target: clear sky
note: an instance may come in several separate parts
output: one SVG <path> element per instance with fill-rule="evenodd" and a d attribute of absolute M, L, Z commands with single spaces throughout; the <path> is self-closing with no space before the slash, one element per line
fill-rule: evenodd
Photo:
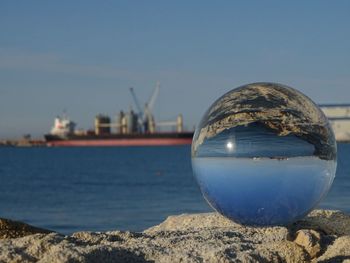
<path fill-rule="evenodd" d="M 100 112 L 113 116 L 121 109 L 127 109 L 132 102 L 128 87 L 133 86 L 140 100 L 144 101 L 148 99 L 158 79 L 161 83 L 161 91 L 155 106 L 155 117 L 159 120 L 170 120 L 181 112 L 189 129 L 198 122 L 201 116 L 214 100 L 231 89 L 247 83 L 262 81 L 280 82 L 300 90 L 318 103 L 350 103 L 350 1 L 169 1 L 2 1 L 0 3 L 0 138 L 20 137 L 27 132 L 39 137 L 51 128 L 54 117 L 65 109 L 70 117 L 77 122 L 79 127 L 87 129 L 93 126 L 94 116 Z"/>

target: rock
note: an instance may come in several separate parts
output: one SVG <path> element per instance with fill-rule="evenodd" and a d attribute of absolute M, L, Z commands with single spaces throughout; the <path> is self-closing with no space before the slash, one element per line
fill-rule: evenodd
<path fill-rule="evenodd" d="M 321 234 L 314 230 L 303 229 L 298 231 L 297 230 L 296 237 L 294 241 L 294 242 L 305 249 L 308 253 L 311 258 L 315 258 L 319 253 L 321 250 L 321 244 L 320 246 L 321 238 Z"/>
<path fill-rule="evenodd" d="M 283 240 L 283 241 L 264 244 L 257 246 L 257 253 L 259 256 L 259 262 L 307 262 L 309 258 L 308 254 L 304 251 L 302 247 L 298 246 L 296 243 L 289 241 Z"/>
<path fill-rule="evenodd" d="M 348 234 L 347 236 L 343 236 L 336 239 L 333 244 L 329 246 L 323 255 L 317 259 L 317 262 L 344 262 L 346 259 L 348 263 L 349 261 L 350 263 L 350 237 Z"/>
<path fill-rule="evenodd" d="M 31 226 L 27 224 L 7 219 L 4 219 L 0 218 L 0 239 L 13 238 L 23 237 L 25 236 L 34 234 L 39 233 L 49 233 L 53 231 L 51 231 Z"/>
<path fill-rule="evenodd" d="M 343 213 L 335 212 L 331 210 L 313 210 L 304 221 L 304 224 L 311 228 L 320 229 L 326 233 L 324 234 L 331 235 L 350 235 L 350 217 Z"/>
<path fill-rule="evenodd" d="M 332 211 L 316 210 L 304 219 L 288 227 L 247 227 L 230 221 L 216 213 L 212 213 L 171 216 L 162 223 L 140 233 L 124 231 L 94 232 L 79 232 L 66 236 L 56 233 L 44 233 L 15 238 L 0 239 L 0 262 L 125 262 L 311 262 L 340 262 L 350 258 L 349 216 L 338 211 Z"/>
<path fill-rule="evenodd" d="M 199 230 L 203 228 L 212 228 L 235 227 L 240 227 L 242 226 L 224 217 L 217 213 L 204 213 L 200 214 L 185 214 L 174 216 L 169 216 L 165 221 L 158 225 L 145 230 L 145 232 L 150 233 L 162 231 L 180 231 L 195 230 Z"/>

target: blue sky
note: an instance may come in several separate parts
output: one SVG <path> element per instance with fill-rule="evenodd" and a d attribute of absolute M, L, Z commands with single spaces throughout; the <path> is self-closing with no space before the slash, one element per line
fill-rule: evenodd
<path fill-rule="evenodd" d="M 77 122 L 80 128 L 92 128 L 94 116 L 100 112 L 113 116 L 121 109 L 127 109 L 132 102 L 128 87 L 133 86 L 140 99 L 147 100 L 157 80 L 161 81 L 161 91 L 155 106 L 155 115 L 158 120 L 171 120 L 180 112 L 184 114 L 186 124 L 190 128 L 198 122 L 204 112 L 215 99 L 231 89 L 246 83 L 262 81 L 280 82 L 300 90 L 318 103 L 350 103 L 350 1 L 344 1 L 40 1 L 0 1 L 0 138 L 18 137 L 26 133 L 39 137 L 50 129 L 54 117 L 66 109 L 69 116 Z"/>

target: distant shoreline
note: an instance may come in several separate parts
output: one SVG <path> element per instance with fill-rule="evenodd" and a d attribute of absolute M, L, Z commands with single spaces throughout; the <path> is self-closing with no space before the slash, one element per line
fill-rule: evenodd
<path fill-rule="evenodd" d="M 0 147 L 47 147 L 46 142 L 45 140 L 34 140 L 20 139 L 18 140 L 0 140 Z"/>
<path fill-rule="evenodd" d="M 4 140 L 0 140 L 0 147 L 48 147 L 48 146 L 45 140 L 41 139 L 35 140 L 28 140 L 22 139 L 14 140 L 10 140 L 2 139 Z M 348 140 L 338 140 L 337 143 L 350 143 L 350 141 Z M 77 147 L 75 146 L 59 146 L 62 147 Z"/>

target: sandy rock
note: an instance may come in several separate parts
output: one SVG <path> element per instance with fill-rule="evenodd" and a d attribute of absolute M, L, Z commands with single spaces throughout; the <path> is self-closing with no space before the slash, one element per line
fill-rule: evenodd
<path fill-rule="evenodd" d="M 149 233 L 161 231 L 180 231 L 193 230 L 197 230 L 205 228 L 212 228 L 235 227 L 240 227 L 242 226 L 224 217 L 217 213 L 203 213 L 199 214 L 185 214 L 174 216 L 169 216 L 165 221 L 158 225 L 145 230 L 145 232 Z"/>
<path fill-rule="evenodd" d="M 314 258 L 320 253 L 321 249 L 321 243 L 320 245 L 321 239 L 321 234 L 314 230 L 303 229 L 297 231 L 296 236 L 294 243 L 304 248 L 307 252 L 311 258 Z"/>
<path fill-rule="evenodd" d="M 125 231 L 95 232 L 77 232 L 68 237 L 57 233 L 41 234 L 36 234 L 18 238 L 9 238 L 0 240 L 0 262 L 158 262 L 312 262 L 325 262 L 342 261 L 350 258 L 349 216 L 337 211 L 322 211 L 313 211 L 305 220 L 298 222 L 289 227 L 249 227 L 240 225 L 230 221 L 216 213 L 212 213 L 172 216 L 167 219 L 162 223 L 139 233 Z"/>
<path fill-rule="evenodd" d="M 295 243 L 287 240 L 283 240 L 278 242 L 264 243 L 257 246 L 257 253 L 260 258 L 259 262 L 289 262 L 287 263 L 297 262 L 301 263 L 303 262 L 307 262 L 310 257 L 307 253 L 302 247 Z"/>
<path fill-rule="evenodd" d="M 49 233 L 53 231 L 51 231 L 31 226 L 27 224 L 20 222 L 7 219 L 4 219 L 0 218 L 0 239 L 11 238 L 16 238 L 34 234 L 39 233 Z"/>
<path fill-rule="evenodd" d="M 350 216 L 342 213 L 331 210 L 313 210 L 304 221 L 305 225 L 316 229 L 320 229 L 329 235 L 350 235 Z"/>
<path fill-rule="evenodd" d="M 321 257 L 317 258 L 316 262 L 350 262 L 350 237 L 348 234 L 347 236 L 343 236 L 335 239 L 334 243 L 329 246 Z"/>

